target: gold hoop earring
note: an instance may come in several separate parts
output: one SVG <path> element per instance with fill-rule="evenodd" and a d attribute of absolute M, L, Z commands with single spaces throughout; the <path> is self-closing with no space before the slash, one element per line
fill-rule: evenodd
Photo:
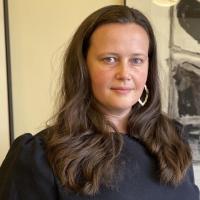
<path fill-rule="evenodd" d="M 146 95 L 144 101 L 143 101 L 139 98 L 138 102 L 139 102 L 141 106 L 144 106 L 146 103 L 148 99 L 149 93 L 149 91 L 145 83 L 144 89 L 146 93 Z"/>

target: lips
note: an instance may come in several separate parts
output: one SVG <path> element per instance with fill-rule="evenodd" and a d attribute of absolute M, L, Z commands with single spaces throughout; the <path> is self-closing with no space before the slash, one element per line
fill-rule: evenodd
<path fill-rule="evenodd" d="M 134 90 L 130 87 L 111 87 L 111 90 L 117 93 L 122 94 L 126 94 L 130 92 L 132 90 Z"/>

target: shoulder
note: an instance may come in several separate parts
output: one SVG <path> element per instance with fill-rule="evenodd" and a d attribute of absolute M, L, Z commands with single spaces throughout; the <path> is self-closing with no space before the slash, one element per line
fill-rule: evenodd
<path fill-rule="evenodd" d="M 5 159 L 2 164 L 1 169 L 10 168 L 13 166 L 17 167 L 17 169 L 20 168 L 27 168 L 26 171 L 31 165 L 31 168 L 37 168 L 48 167 L 48 164 L 45 153 L 45 146 L 43 136 L 46 130 L 44 130 L 35 135 L 30 134 L 32 133 L 26 133 L 22 135 L 15 139 L 8 152 Z M 10 172 L 14 174 L 14 171 Z"/>
<path fill-rule="evenodd" d="M 25 188 L 29 191 L 43 191 L 50 187 L 52 188 L 54 184 L 55 180 L 53 173 L 48 163 L 45 152 L 45 145 L 43 137 L 46 131 L 45 129 L 37 134 L 33 135 L 29 133 L 24 134 L 15 139 L 8 152 L 0 168 L 0 177 L 2 185 L 0 187 L 0 198 L 2 190 L 6 194 L 11 193 L 11 190 L 14 190 L 14 192 L 20 193 L 20 191 L 25 195 L 27 194 L 22 189 Z"/>
<path fill-rule="evenodd" d="M 192 151 L 190 147 L 189 140 L 189 136 L 187 128 L 182 124 L 176 120 L 173 120 L 175 127 L 177 131 L 177 132 L 186 144 L 189 145 L 190 151 Z M 186 181 L 187 179 L 188 181 L 193 183 L 195 182 L 194 177 L 194 172 L 192 162 L 187 171 L 186 177 Z"/>

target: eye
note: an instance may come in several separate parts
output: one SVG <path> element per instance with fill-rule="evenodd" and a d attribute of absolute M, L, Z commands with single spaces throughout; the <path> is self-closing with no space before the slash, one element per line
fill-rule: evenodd
<path fill-rule="evenodd" d="M 105 63 L 112 64 L 117 62 L 117 58 L 115 57 L 107 57 L 103 58 L 103 60 Z"/>
<path fill-rule="evenodd" d="M 144 60 L 141 58 L 133 58 L 130 60 L 131 64 L 138 65 L 143 64 Z"/>

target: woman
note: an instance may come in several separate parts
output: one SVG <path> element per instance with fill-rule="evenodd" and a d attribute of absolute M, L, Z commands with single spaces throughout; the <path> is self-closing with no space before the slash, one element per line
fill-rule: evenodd
<path fill-rule="evenodd" d="M 48 128 L 34 136 L 27 134 L 21 136 L 15 140 L 0 169 L 0 199 L 46 199 L 50 200 L 59 199 L 117 199 L 122 200 L 167 199 L 195 200 L 199 199 L 199 189 L 195 186 L 191 162 L 191 152 L 180 126 L 162 113 L 158 77 L 157 64 L 156 43 L 151 25 L 145 16 L 137 10 L 127 7 L 116 5 L 99 9 L 84 20 L 77 30 L 66 52 L 63 69 L 62 88 L 60 94 L 60 106 L 51 124 Z"/>

